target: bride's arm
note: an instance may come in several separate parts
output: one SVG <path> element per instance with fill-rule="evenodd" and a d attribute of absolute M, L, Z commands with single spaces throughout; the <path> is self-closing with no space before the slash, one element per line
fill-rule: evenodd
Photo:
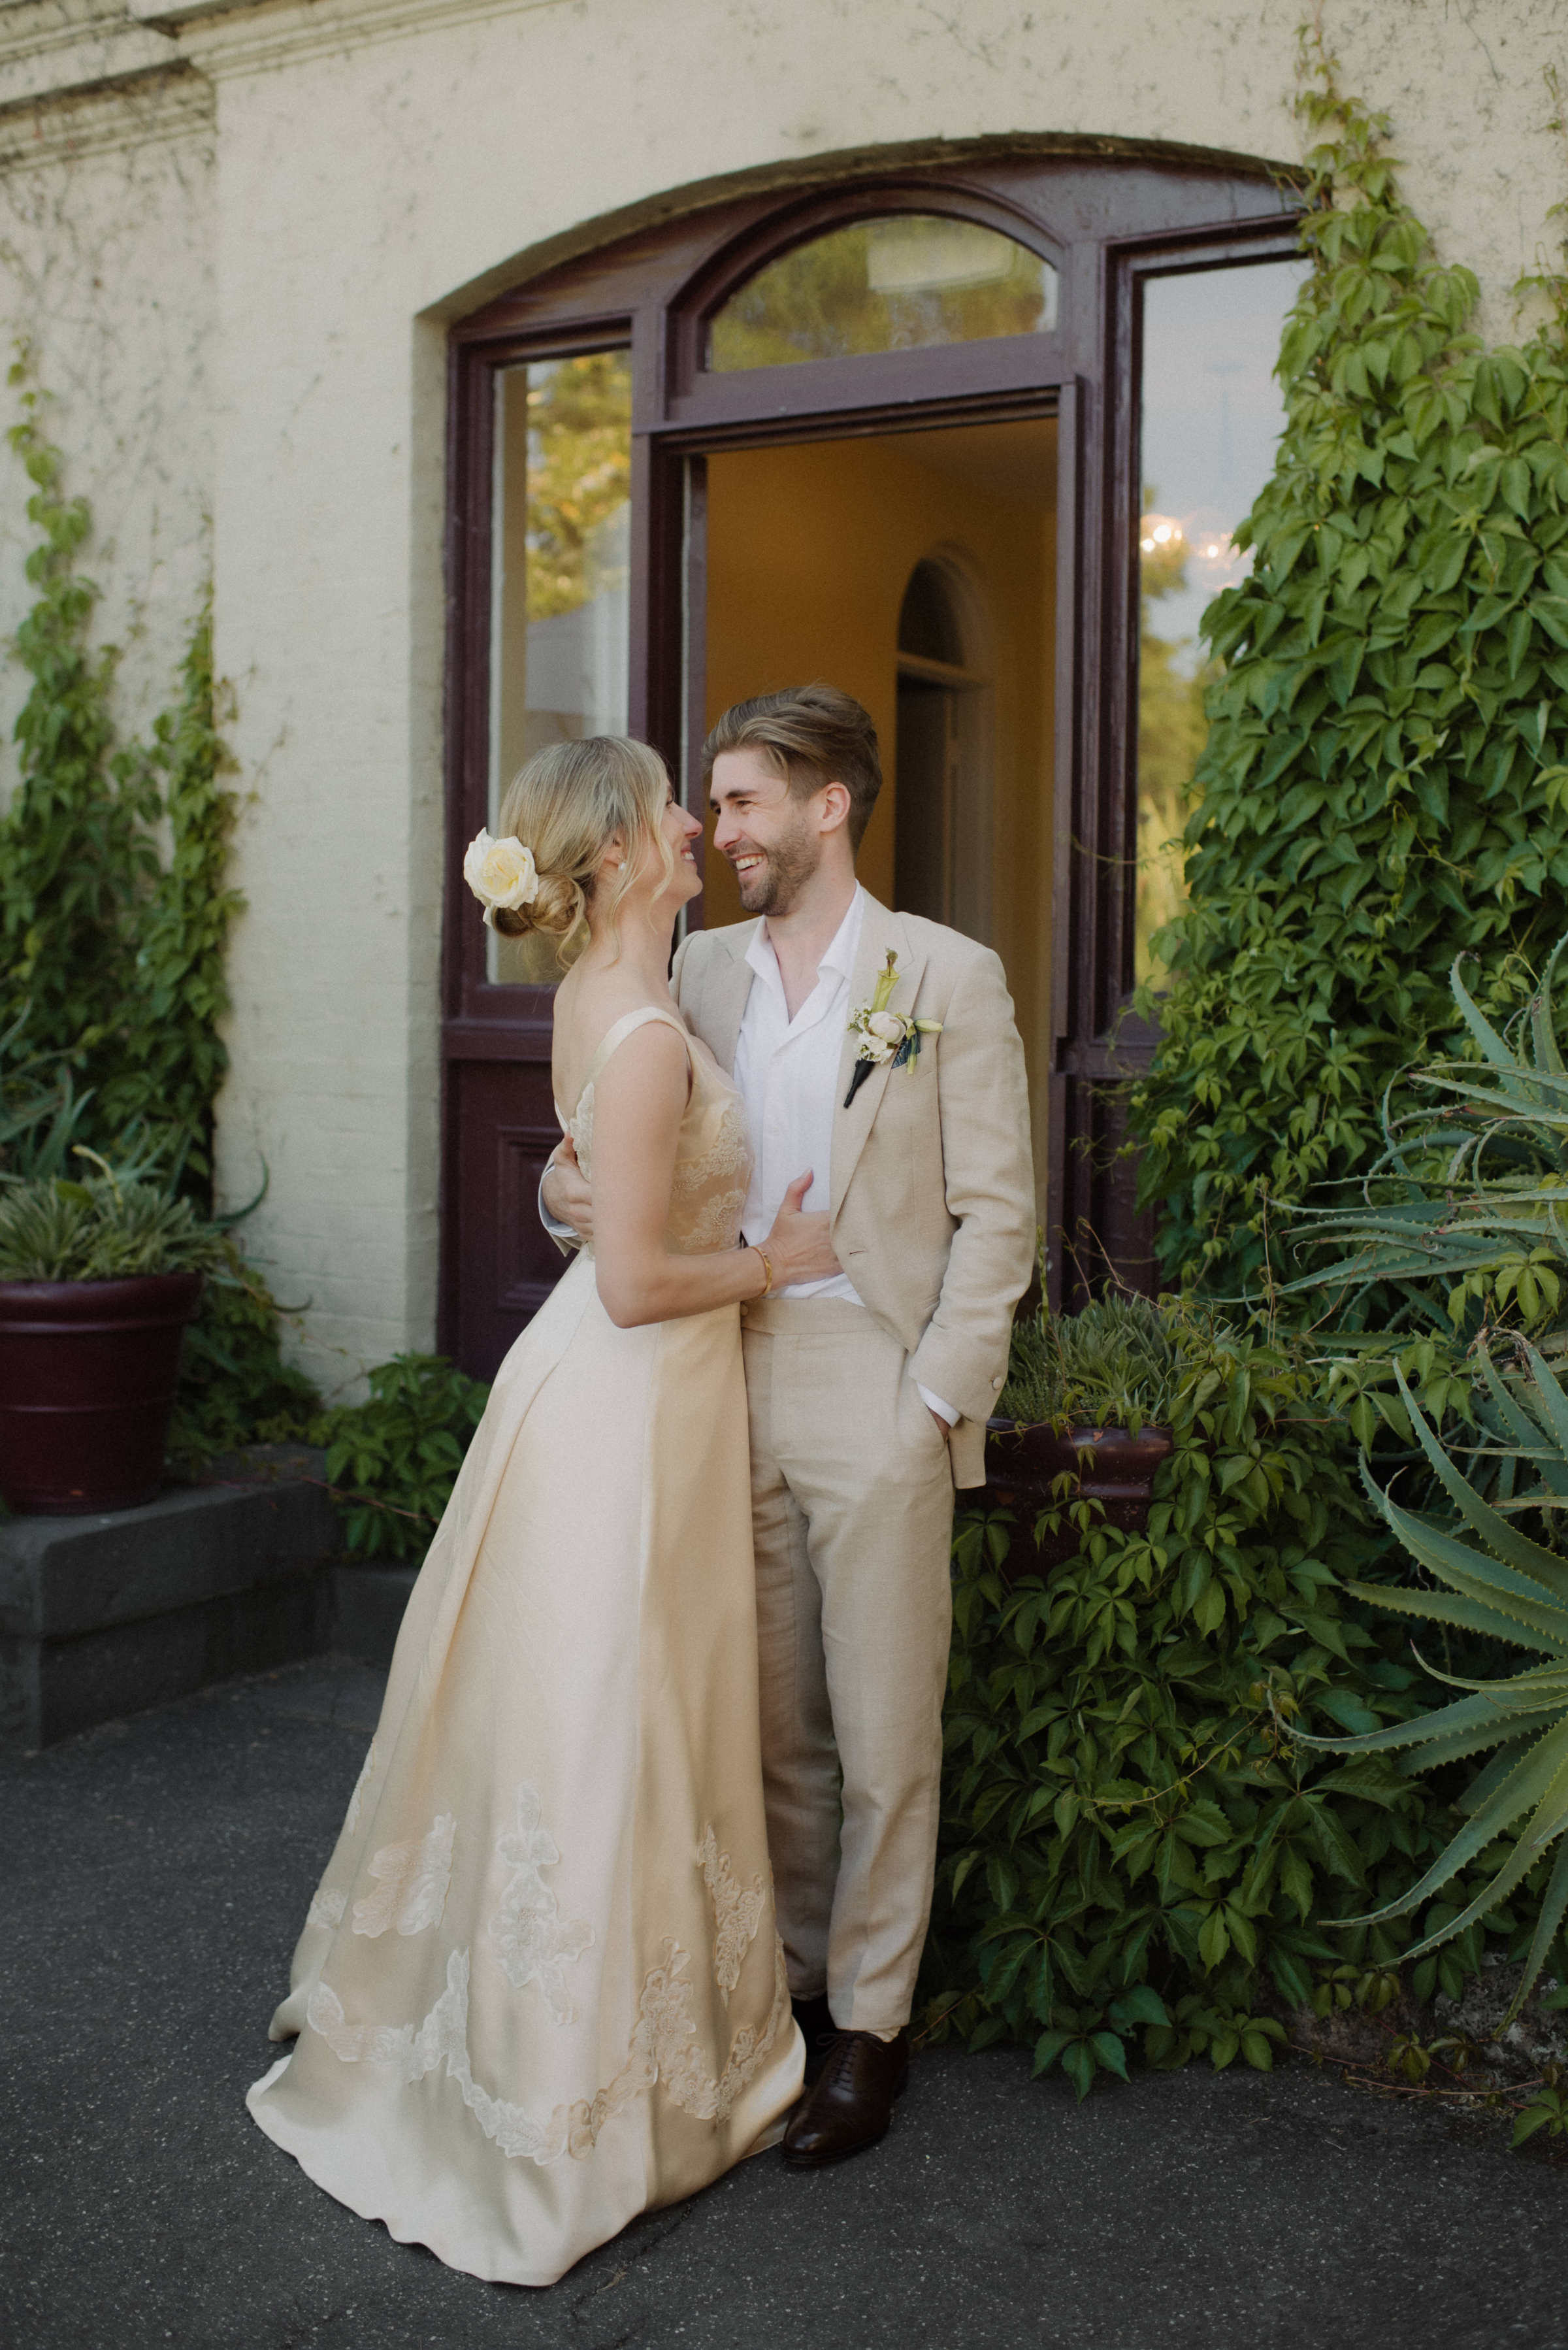
<path fill-rule="evenodd" d="M 679 1035 L 666 1024 L 649 1023 L 616 1049 L 595 1084 L 592 1149 L 595 1252 L 598 1294 L 611 1320 L 622 1328 L 686 1317 L 760 1295 L 767 1284 L 761 1255 L 754 1247 L 703 1255 L 670 1254 L 665 1245 L 680 1124 L 688 1097 L 688 1053 Z M 826 1278 L 840 1269 L 828 1241 L 826 1213 L 801 1214 L 799 1202 L 812 1179 L 808 1170 L 791 1188 L 763 1248 L 772 1268 L 772 1287 Z"/>

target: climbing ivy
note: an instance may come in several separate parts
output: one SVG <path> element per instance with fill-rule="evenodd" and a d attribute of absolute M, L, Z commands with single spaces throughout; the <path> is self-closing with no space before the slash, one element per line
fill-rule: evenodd
<path fill-rule="evenodd" d="M 0 1026 L 26 1009 L 28 1050 L 64 1055 L 93 1085 L 115 1061 L 134 973 L 135 912 L 158 879 L 158 858 L 151 827 L 160 812 L 153 779 L 143 763 L 118 756 L 109 697 L 117 660 L 113 647 L 91 651 L 87 636 L 99 591 L 76 568 L 76 556 L 91 526 L 88 504 L 61 491 L 62 453 L 45 435 L 40 421 L 47 396 L 29 385 L 21 394 L 22 419 L 7 435 L 35 487 L 26 512 L 40 536 L 25 566 L 37 598 L 17 630 L 12 650 L 33 681 L 15 729 L 20 779 L 0 827 Z M 24 358 L 10 371 L 13 384 L 26 383 Z"/>
<path fill-rule="evenodd" d="M 180 699 L 155 720 L 151 744 L 118 745 L 109 701 L 118 652 L 87 642 L 99 590 L 76 567 L 92 524 L 88 502 L 63 494 L 63 454 L 42 428 L 47 395 L 30 382 L 25 353 L 10 371 L 24 413 L 8 436 L 35 487 L 26 510 L 40 536 L 26 565 L 37 595 L 13 643 L 33 682 L 16 727 L 20 779 L 0 828 L 0 1028 L 22 1014 L 27 1052 L 59 1055 L 94 1096 L 78 1139 L 111 1146 L 131 1128 L 163 1145 L 167 1164 L 192 1191 L 210 1199 L 213 1105 L 227 1064 L 218 1024 L 227 1003 L 223 975 L 224 943 L 240 897 L 223 880 L 235 804 L 222 778 L 229 763 L 217 728 L 209 614 L 200 615 L 182 664 Z M 158 826 L 170 840 L 167 864 L 159 857 Z"/>
<path fill-rule="evenodd" d="M 167 1132 L 175 1153 L 195 1178 L 211 1181 L 213 1103 L 228 1063 L 218 1024 L 228 1004 L 223 959 L 230 923 L 242 900 L 223 880 L 235 800 L 222 780 L 231 763 L 217 727 L 210 611 L 199 618 L 182 666 L 180 700 L 154 722 L 152 744 L 128 754 L 137 772 L 136 790 L 158 796 L 169 829 L 169 859 L 136 915 L 130 1013 L 118 1030 L 116 1058 L 101 1089 L 102 1116 L 114 1128 L 136 1124 Z"/>
<path fill-rule="evenodd" d="M 1299 107 L 1314 132 L 1302 239 L 1314 267 L 1288 321 L 1279 366 L 1288 416 L 1274 473 L 1237 538 L 1255 555 L 1251 577 L 1210 605 L 1202 629 L 1224 671 L 1207 699 L 1210 724 L 1186 833 L 1189 905 L 1158 941 L 1171 977 L 1155 1069 L 1130 1097 L 1143 1201 L 1164 1208 L 1158 1244 L 1165 1278 L 1232 1293 L 1258 1282 L 1280 1233 L 1266 1203 L 1332 1196 L 1380 1150 L 1383 1095 L 1452 1027 L 1447 973 L 1459 950 L 1478 955 L 1482 998 L 1506 1005 L 1568 922 L 1568 359 L 1561 278 L 1537 280 L 1558 302 L 1555 317 L 1523 347 L 1488 350 L 1466 328 L 1478 291 L 1469 270 L 1439 265 L 1383 150 L 1389 122 L 1339 92 L 1331 64 L 1322 59 Z"/>

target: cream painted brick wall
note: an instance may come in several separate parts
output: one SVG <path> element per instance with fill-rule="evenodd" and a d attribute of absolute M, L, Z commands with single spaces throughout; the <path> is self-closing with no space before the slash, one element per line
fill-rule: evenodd
<path fill-rule="evenodd" d="M 237 873 L 249 902 L 234 951 L 233 1076 L 222 1106 L 222 1180 L 231 1198 L 249 1192 L 266 1161 L 271 1190 L 253 1228 L 285 1299 L 308 1302 L 309 1357 L 331 1383 L 431 1332 L 436 1233 L 443 326 L 590 220 L 680 191 L 907 142 L 1042 132 L 1158 140 L 1293 161 L 1302 151 L 1292 109 L 1300 0 L 327 0 L 207 16 L 133 0 L 131 13 L 164 28 L 216 88 L 215 320 L 210 392 L 219 661 L 239 694 L 233 736 L 247 790 Z M 1567 192 L 1542 76 L 1559 44 L 1557 0 L 1324 0 L 1324 26 L 1350 87 L 1393 114 L 1409 194 L 1447 254 L 1481 274 L 1489 334 L 1511 330 L 1510 286 L 1543 241 L 1546 207 Z M 99 379 L 106 413 L 136 404 L 107 359 Z M 178 438 L 158 427 L 160 463 L 185 467 Z"/>
<path fill-rule="evenodd" d="M 212 392 L 208 371 L 213 326 L 211 91 L 189 72 L 141 80 L 129 92 L 0 115 L 0 316 L 6 364 L 18 339 L 32 345 L 37 379 L 56 395 L 45 428 L 67 453 L 66 491 L 89 498 L 95 524 L 81 567 L 103 591 L 94 634 L 124 649 L 116 691 L 117 715 L 127 731 L 141 730 L 168 701 L 211 566 Z M 22 567 L 34 536 L 24 509 L 31 488 L 16 458 L 0 448 L 0 642 L 8 642 L 31 598 Z M 0 800 L 8 798 L 17 778 L 12 728 L 29 681 L 14 660 L 0 661 Z M 16 421 L 15 394 L 0 390 L 0 421 Z"/>

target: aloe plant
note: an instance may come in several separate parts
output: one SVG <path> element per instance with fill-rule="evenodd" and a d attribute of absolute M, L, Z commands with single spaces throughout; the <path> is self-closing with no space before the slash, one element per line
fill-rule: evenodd
<path fill-rule="evenodd" d="M 1014 1323 L 1007 1379 L 997 1407 L 999 1416 L 1029 1425 L 1053 1420 L 1126 1428 L 1136 1433 L 1147 1423 L 1166 1421 L 1172 1410 L 1195 1333 L 1190 1312 L 1173 1299 L 1157 1304 L 1140 1295 L 1112 1294 L 1067 1316 L 1043 1311 Z"/>
<path fill-rule="evenodd" d="M 1451 993 L 1481 1058 L 1444 1060 L 1415 1074 L 1414 1081 L 1443 1097 L 1395 1120 L 1384 1107 L 1385 1152 L 1364 1180 L 1365 1204 L 1355 1209 L 1292 1211 L 1308 1245 L 1334 1243 L 1347 1252 L 1287 1284 L 1286 1295 L 1325 1286 L 1445 1282 L 1449 1316 L 1459 1326 L 1476 1308 L 1517 1306 L 1526 1327 L 1540 1327 L 1559 1317 L 1568 1296 L 1568 1073 L 1556 1034 L 1552 992 L 1568 935 L 1553 950 L 1538 989 L 1506 1038 L 1480 1010 L 1464 984 L 1458 957 L 1450 972 Z"/>
<path fill-rule="evenodd" d="M 83 1181 L 55 1176 L 19 1180 L 0 1191 L 0 1279 L 10 1281 L 91 1281 L 191 1271 L 230 1276 L 223 1222 L 202 1220 L 190 1201 L 145 1179 L 146 1168 L 113 1169 L 96 1153 L 78 1144 L 73 1154 L 98 1166 L 99 1174 Z"/>
<path fill-rule="evenodd" d="M 1350 1586 L 1359 1598 L 1537 1654 L 1542 1660 L 1507 1679 L 1471 1681 L 1427 1667 L 1436 1679 L 1470 1693 L 1421 1718 L 1337 1742 L 1294 1733 L 1303 1744 L 1357 1755 L 1409 1747 L 1412 1769 L 1426 1769 L 1497 1749 L 1461 1800 L 1467 1821 L 1422 1879 L 1397 1902 L 1346 1925 L 1372 1925 L 1417 1908 L 1516 1826 L 1516 1839 L 1481 1892 L 1447 1924 L 1405 1954 L 1415 1960 L 1497 1908 L 1563 1835 L 1568 1825 L 1568 1560 L 1527 1534 L 1517 1521 L 1521 1511 L 1547 1519 L 1568 1506 L 1568 1398 L 1540 1350 L 1521 1340 L 1521 1370 L 1504 1379 L 1483 1345 L 1477 1356 L 1487 1392 L 1480 1412 L 1506 1469 L 1491 1502 L 1457 1468 L 1398 1371 L 1400 1392 L 1414 1432 L 1456 1517 L 1405 1509 L 1362 1471 L 1371 1502 L 1411 1556 L 1441 1588 Z M 1538 1976 L 1568 1908 L 1568 1846 L 1564 1843 L 1552 1869 L 1511 2018 Z"/>
<path fill-rule="evenodd" d="M 25 1034 L 29 1015 L 26 1006 L 0 1034 L 0 1184 L 57 1176 L 64 1170 L 78 1124 L 93 1096 L 76 1093 L 68 1055 L 28 1050 Z"/>

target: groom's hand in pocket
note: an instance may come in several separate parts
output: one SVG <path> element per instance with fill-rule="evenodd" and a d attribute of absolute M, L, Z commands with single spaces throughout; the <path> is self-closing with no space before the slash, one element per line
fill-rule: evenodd
<path fill-rule="evenodd" d="M 594 1223 L 591 1189 L 578 1164 L 574 1143 L 568 1137 L 557 1147 L 548 1164 L 540 1193 L 544 1205 L 553 1218 L 572 1227 L 585 1245 L 593 1240 Z"/>

